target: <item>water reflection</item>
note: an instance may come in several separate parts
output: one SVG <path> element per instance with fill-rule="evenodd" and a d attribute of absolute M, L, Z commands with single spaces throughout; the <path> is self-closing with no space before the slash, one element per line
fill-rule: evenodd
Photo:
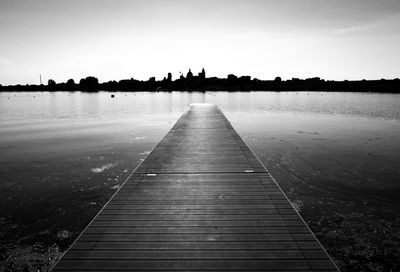
<path fill-rule="evenodd" d="M 272 173 L 293 202 L 322 240 L 327 239 L 330 252 L 341 258 L 341 247 L 331 241 L 356 239 L 352 237 L 327 238 L 332 226 L 354 235 L 352 220 L 367 219 L 360 232 L 365 232 L 365 226 L 372 226 L 383 233 L 378 240 L 392 239 L 398 228 L 394 215 L 399 213 L 398 206 L 392 207 L 385 203 L 398 203 L 400 168 L 400 95 L 391 94 L 335 93 L 299 93 L 253 92 L 249 93 L 207 92 L 115 93 L 115 99 L 107 92 L 93 93 L 67 92 L 45 93 L 0 93 L 0 213 L 5 231 L 1 233 L 4 244 L 30 243 L 47 240 L 53 244 L 56 239 L 58 247 L 68 246 L 136 166 L 165 135 L 189 104 L 202 102 L 218 104 L 238 132 Z M 66 231 L 73 233 L 70 239 L 59 241 L 57 234 Z M 340 220 L 330 221 L 326 219 L 338 214 L 344 217 Z M 387 224 L 375 225 L 383 220 L 388 220 Z M 379 241 L 373 243 L 380 250 Z M 328 226 L 323 230 L 325 220 Z M 393 229 L 385 229 L 389 224 Z"/>
<path fill-rule="evenodd" d="M 300 93 L 254 92 L 246 93 L 232 92 L 218 92 L 214 93 L 198 92 L 123 93 L 116 93 L 113 100 L 108 92 L 94 93 L 62 92 L 54 93 L 0 93 L 1 121 L 9 120 L 14 121 L 25 120 L 52 119 L 68 115 L 74 118 L 97 118 L 101 116 L 106 118 L 123 117 L 129 115 L 181 111 L 191 103 L 206 102 L 216 103 L 227 112 L 251 112 L 262 111 L 310 113 L 321 114 L 321 113 L 376 118 L 392 119 L 399 120 L 399 96 L 395 94 L 332 93 L 316 92 L 308 93 L 304 92 Z"/>
<path fill-rule="evenodd" d="M 335 178 L 340 174 L 329 173 L 313 175 L 329 183 L 343 185 L 352 183 L 354 187 L 370 187 L 395 189 L 399 186 L 393 177 L 400 173 L 394 165 L 399 162 L 400 96 L 395 94 L 327 93 L 322 92 L 302 93 L 253 92 L 247 93 L 231 92 L 205 92 L 115 93 L 115 99 L 107 92 L 93 93 L 65 92 L 45 93 L 0 93 L 0 144 L 5 150 L 0 156 L 0 160 L 12 159 L 13 155 L 24 150 L 21 146 L 26 146 L 25 150 L 42 150 L 41 141 L 66 138 L 77 139 L 82 138 L 82 142 L 70 143 L 85 149 L 90 150 L 82 144 L 87 137 L 100 138 L 104 135 L 111 135 L 123 142 L 133 130 L 140 131 L 148 127 L 152 127 L 152 132 L 159 139 L 177 119 L 190 103 L 206 102 L 218 104 L 241 135 L 245 137 L 258 155 L 267 154 L 276 161 L 285 156 L 298 158 L 306 156 L 314 157 L 320 168 L 330 169 L 342 167 L 341 172 L 352 173 L 344 180 Z M 379 175 L 371 175 L 367 170 L 373 166 Z M 330 160 L 333 164 L 322 166 L 321 160 Z M 35 156 L 27 151 L 26 158 Z M 308 171 L 314 173 L 315 169 L 309 167 Z M 339 157 L 347 153 L 345 159 Z M 365 184 L 364 180 L 373 180 Z M 12 145 L 16 148 L 5 148 Z M 302 175 L 310 176 L 309 172 Z M 55 141 L 54 148 L 58 149 Z M 353 173 L 357 168 L 358 174 Z"/>

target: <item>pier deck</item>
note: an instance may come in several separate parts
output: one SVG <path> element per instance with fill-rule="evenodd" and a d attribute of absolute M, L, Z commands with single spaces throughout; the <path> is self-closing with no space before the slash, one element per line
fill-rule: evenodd
<path fill-rule="evenodd" d="M 52 271 L 230 271 L 338 271 L 334 264 L 268 172 L 243 141 L 217 106 L 209 104 L 193 104 L 130 177 L 83 232 Z"/>

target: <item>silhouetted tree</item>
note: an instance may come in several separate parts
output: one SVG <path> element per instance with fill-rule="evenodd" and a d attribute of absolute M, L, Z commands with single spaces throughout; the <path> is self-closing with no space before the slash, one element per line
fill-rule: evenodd
<path fill-rule="evenodd" d="M 274 81 L 277 82 L 281 82 L 282 81 L 281 76 L 280 78 L 279 76 L 275 78 Z"/>
<path fill-rule="evenodd" d="M 49 79 L 48 82 L 47 90 L 52 91 L 56 90 L 57 85 L 55 81 L 53 79 Z"/>
<path fill-rule="evenodd" d="M 73 79 L 70 79 L 65 83 L 69 86 L 75 85 L 75 83 Z"/>
<path fill-rule="evenodd" d="M 227 77 L 227 78 L 229 81 L 233 81 L 237 79 L 237 76 L 233 74 L 229 74 Z"/>
<path fill-rule="evenodd" d="M 52 79 L 49 79 L 48 81 L 48 85 L 49 87 L 53 87 L 56 86 L 56 82 Z"/>
<path fill-rule="evenodd" d="M 72 91 L 76 90 L 76 85 L 74 80 L 72 79 L 68 79 L 66 83 L 61 84 L 62 89 L 66 91 Z"/>
<path fill-rule="evenodd" d="M 85 91 L 93 91 L 97 90 L 98 86 L 98 79 L 94 77 L 90 76 L 83 79 L 81 79 L 79 84 L 82 90 Z"/>

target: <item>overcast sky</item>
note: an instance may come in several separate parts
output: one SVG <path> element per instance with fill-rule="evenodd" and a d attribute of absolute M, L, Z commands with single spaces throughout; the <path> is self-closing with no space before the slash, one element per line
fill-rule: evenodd
<path fill-rule="evenodd" d="M 40 73 L 46 83 L 50 77 L 57 82 L 63 82 L 70 78 L 78 79 L 91 75 L 98 77 L 101 82 L 113 79 L 119 80 L 126 78 L 148 79 L 151 75 L 161 79 L 170 71 L 175 79 L 181 70 L 185 74 L 190 67 L 196 74 L 204 66 L 208 76 L 226 77 L 227 74 L 248 75 L 262 79 L 272 79 L 280 75 L 283 79 L 295 77 L 304 78 L 317 76 L 327 79 L 372 79 L 400 77 L 400 1 L 396 0 L 241 0 L 204 0 L 200 1 L 180 0 L 119 0 L 110 1 L 96 0 L 0 0 L 0 85 L 38 83 Z"/>

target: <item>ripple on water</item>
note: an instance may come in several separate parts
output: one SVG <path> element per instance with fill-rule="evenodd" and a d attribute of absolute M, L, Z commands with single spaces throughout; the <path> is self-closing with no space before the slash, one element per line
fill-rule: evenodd
<path fill-rule="evenodd" d="M 96 168 L 93 168 L 92 167 L 91 172 L 96 173 L 101 173 L 116 166 L 118 164 L 114 163 L 108 163 Z"/>

